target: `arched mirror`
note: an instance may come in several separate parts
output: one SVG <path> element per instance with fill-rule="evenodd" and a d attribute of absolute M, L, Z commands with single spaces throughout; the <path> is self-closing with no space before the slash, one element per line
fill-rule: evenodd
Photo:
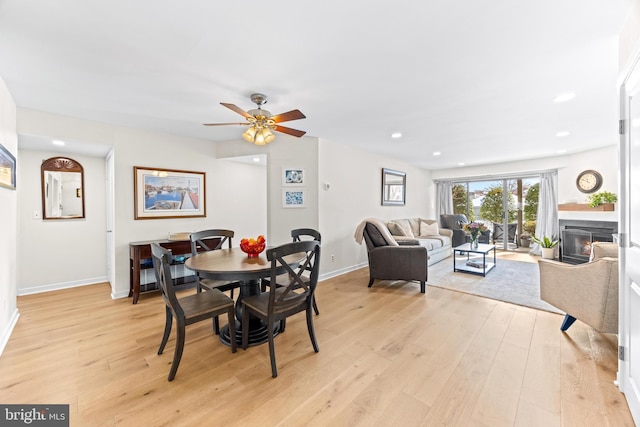
<path fill-rule="evenodd" d="M 64 219 L 85 218 L 84 193 L 84 177 L 83 168 L 81 164 L 74 160 L 66 157 L 54 157 L 43 161 L 41 168 L 42 198 L 43 219 Z"/>

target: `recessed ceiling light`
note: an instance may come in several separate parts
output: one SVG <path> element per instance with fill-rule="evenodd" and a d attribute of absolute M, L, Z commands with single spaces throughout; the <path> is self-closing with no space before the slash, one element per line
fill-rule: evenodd
<path fill-rule="evenodd" d="M 555 152 L 558 154 L 563 154 L 567 152 L 567 150 L 566 149 L 562 149 Z"/>
<path fill-rule="evenodd" d="M 462 162 L 457 164 L 459 165 L 457 166 L 463 166 L 466 164 Z"/>
<path fill-rule="evenodd" d="M 437 151 L 435 152 L 433 152 L 433 156 L 440 156 L 441 154 L 441 152 Z"/>
<path fill-rule="evenodd" d="M 394 132 L 396 133 L 392 133 L 391 136 L 394 139 L 398 139 L 402 137 L 402 133 L 398 132 Z"/>
<path fill-rule="evenodd" d="M 575 98 L 576 94 L 571 92 L 567 93 L 564 93 L 557 96 L 553 99 L 554 102 L 559 103 L 565 102 Z"/>
<path fill-rule="evenodd" d="M 557 133 L 556 132 L 556 137 L 565 137 L 570 135 L 570 132 L 568 131 L 561 131 Z"/>
<path fill-rule="evenodd" d="M 56 140 L 52 140 L 52 144 L 58 146 L 64 146 L 66 145 L 64 141 Z"/>
<path fill-rule="evenodd" d="M 256 157 L 255 156 L 252 160 L 255 162 L 260 162 L 260 158 Z"/>

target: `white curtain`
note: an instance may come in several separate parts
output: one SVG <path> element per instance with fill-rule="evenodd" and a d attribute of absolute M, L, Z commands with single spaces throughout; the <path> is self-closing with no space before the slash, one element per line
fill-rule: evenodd
<path fill-rule="evenodd" d="M 558 219 L 556 187 L 557 189 L 557 171 L 542 173 L 540 177 L 540 182 L 538 208 L 536 222 L 535 236 L 539 238 L 557 236 L 559 232 Z M 530 254 L 541 255 L 542 252 L 538 244 L 532 244 Z"/>
<path fill-rule="evenodd" d="M 437 211 L 437 218 L 439 218 L 441 214 L 454 214 L 453 208 L 452 183 L 451 181 L 436 181 L 437 205 L 436 207 Z"/>

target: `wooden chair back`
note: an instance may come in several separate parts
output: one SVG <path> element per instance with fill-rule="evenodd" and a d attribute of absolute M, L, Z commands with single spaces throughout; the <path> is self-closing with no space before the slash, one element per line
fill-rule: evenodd
<path fill-rule="evenodd" d="M 320 254 L 320 243 L 316 240 L 309 240 L 284 244 L 267 250 L 267 258 L 271 263 L 271 279 L 269 283 L 270 289 L 268 309 L 268 315 L 278 317 L 290 315 L 309 308 L 313 301 L 313 296 L 318 282 Z M 289 255 L 301 253 L 301 260 L 297 267 L 291 267 L 283 258 Z M 286 284 L 277 283 L 277 278 L 285 268 L 288 279 Z M 308 276 L 302 276 L 305 271 L 311 272 Z"/>
<path fill-rule="evenodd" d="M 155 243 L 151 243 L 152 258 L 156 280 L 160 288 L 163 299 L 166 305 L 171 311 L 175 318 L 179 318 L 184 317 L 184 312 L 180 304 L 176 295 L 170 269 L 172 257 L 171 251 Z"/>
<path fill-rule="evenodd" d="M 234 231 L 223 229 L 209 229 L 191 233 L 190 238 L 192 255 L 196 255 L 198 252 L 198 245 L 205 251 L 215 250 L 223 247 L 226 243 L 228 248 L 232 248 L 232 239 L 234 236 Z M 216 239 L 220 239 L 215 246 L 212 246 L 210 241 L 205 241 L 208 239 Z"/>

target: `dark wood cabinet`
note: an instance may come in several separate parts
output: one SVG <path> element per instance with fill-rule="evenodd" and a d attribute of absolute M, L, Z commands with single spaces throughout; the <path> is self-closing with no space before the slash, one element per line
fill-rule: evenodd
<path fill-rule="evenodd" d="M 191 242 L 187 240 L 174 241 L 170 240 L 150 240 L 148 241 L 131 242 L 129 245 L 130 263 L 130 288 L 129 297 L 133 297 L 133 304 L 137 304 L 141 291 L 141 287 L 140 274 L 144 269 L 152 267 L 151 258 L 151 243 L 156 243 L 165 248 L 171 250 L 173 255 L 176 259 L 175 264 L 182 264 L 186 258 L 191 255 Z M 174 284 L 195 282 L 197 276 L 193 275 L 174 279 Z M 219 238 L 205 240 L 208 247 L 215 247 L 219 242 Z M 158 289 L 153 282 L 145 286 L 145 291 L 150 291 Z M 197 246 L 198 252 L 202 251 L 201 247 Z"/>

